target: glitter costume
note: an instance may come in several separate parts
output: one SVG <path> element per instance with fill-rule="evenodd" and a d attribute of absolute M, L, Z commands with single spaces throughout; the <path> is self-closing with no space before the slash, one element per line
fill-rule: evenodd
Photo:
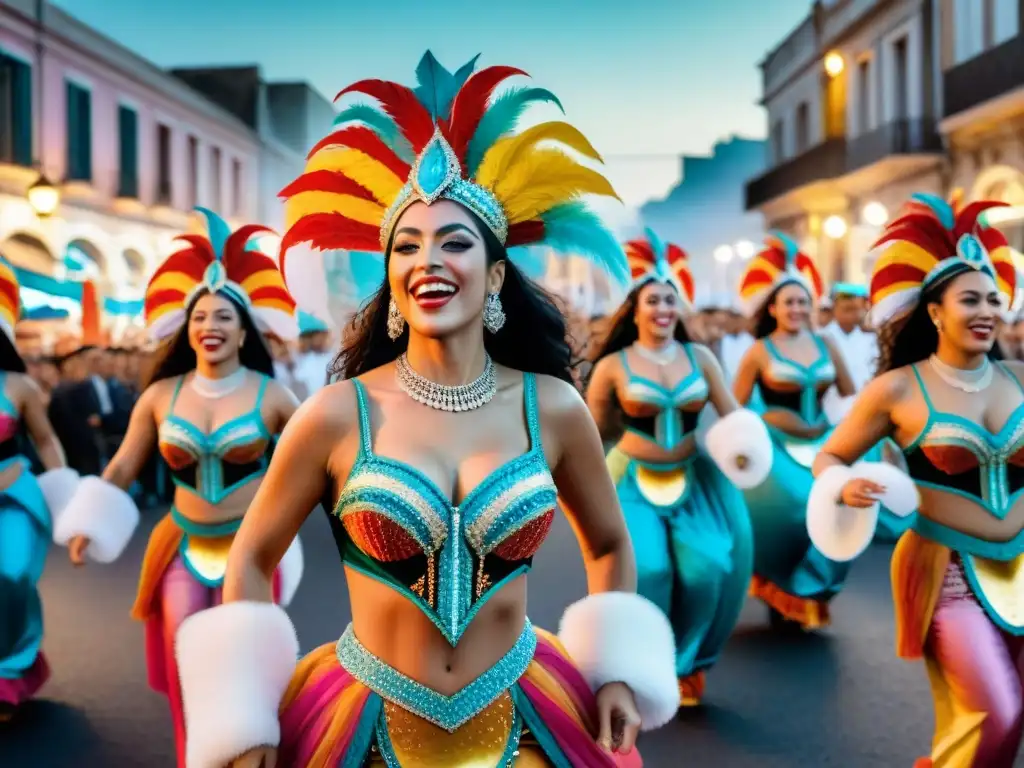
<path fill-rule="evenodd" d="M 985 540 L 930 518 L 929 505 L 941 503 L 939 493 L 968 501 L 998 520 L 1005 520 L 1018 505 L 1024 478 L 1019 466 L 1024 455 L 1024 404 L 1019 404 L 996 432 L 936 405 L 921 373 L 922 362 L 908 366 L 929 415 L 919 434 L 902 449 L 913 485 L 929 494 L 895 550 L 891 567 L 897 630 L 897 655 L 908 660 L 924 659 L 933 691 L 936 721 L 931 757 L 919 760 L 917 766 L 1009 768 L 1019 750 L 1024 709 L 1021 700 L 1021 661 L 1024 656 L 1024 619 L 1020 611 L 1021 580 L 1019 564 L 1024 554 L 1024 532 L 1002 541 Z M 964 207 L 924 194 L 916 196 L 887 227 L 879 242 L 871 285 L 874 319 L 879 328 L 904 322 L 927 289 L 976 268 L 990 274 L 1005 301 L 1013 300 L 1017 275 L 1004 234 L 984 224 L 980 214 L 999 203 L 979 202 Z M 860 542 L 846 541 L 854 527 L 841 534 L 835 520 L 844 512 L 833 495 L 848 479 L 864 475 L 857 466 L 831 466 L 818 477 L 822 501 L 809 508 L 808 524 L 821 548 L 855 549 Z M 874 510 L 859 511 L 865 522 L 855 528 L 862 539 L 873 534 Z M 1011 369 L 995 363 L 997 374 L 1014 381 L 1024 397 L 1024 386 Z M 980 392 L 960 395 L 967 398 L 989 397 Z M 882 482 L 897 489 L 895 477 Z"/>
<path fill-rule="evenodd" d="M 19 433 L 22 415 L 8 393 L 10 374 L 3 371 L 0 375 L 0 472 L 9 484 L 0 491 L 0 719 L 9 717 L 15 708 L 36 693 L 49 677 L 49 668 L 41 647 L 43 636 L 43 620 L 41 600 L 37 588 L 50 544 L 54 518 L 59 515 L 78 482 L 78 474 L 68 468 L 54 468 L 37 476 L 32 475 L 30 460 L 24 455 Z M 0 325 L 14 355 L 14 329 L 19 309 L 19 287 L 13 268 L 0 259 Z"/>
<path fill-rule="evenodd" d="M 668 453 L 676 453 L 688 440 L 693 450 L 680 461 L 652 463 L 632 458 L 621 444 L 610 451 L 606 461 L 613 477 L 636 554 L 639 593 L 658 605 L 672 623 L 676 641 L 676 665 L 682 706 L 699 704 L 704 688 L 706 671 L 715 663 L 740 614 L 752 574 L 753 541 L 744 498 L 734 483 L 749 486 L 762 482 L 770 467 L 771 445 L 762 421 L 749 411 L 737 410 L 722 417 L 711 429 L 703 446 L 694 440 L 699 415 L 708 402 L 709 389 L 691 344 L 682 344 L 691 372 L 671 388 L 632 373 L 626 348 L 617 351 L 626 377 L 624 392 L 615 394 L 626 430 Z M 693 307 L 693 279 L 681 248 L 663 242 L 649 229 L 645 239 L 631 241 L 625 246 L 637 292 L 653 281 L 674 286 L 685 308 Z M 751 461 L 748 470 L 740 473 L 732 460 L 741 452 Z"/>
<path fill-rule="evenodd" d="M 279 763 L 300 768 L 335 766 L 560 766 L 576 768 L 639 764 L 638 753 L 612 756 L 596 746 L 595 691 L 618 664 L 614 678 L 632 686 L 647 729 L 660 726 L 675 712 L 670 629 L 655 606 L 631 593 L 603 593 L 585 599 L 567 610 L 559 639 L 526 623 L 518 642 L 492 667 L 452 696 L 442 695 L 410 679 L 364 648 L 351 625 L 337 642 L 314 650 L 295 667 L 295 631 L 280 610 L 262 603 L 234 602 L 192 619 L 179 632 L 178 651 L 186 697 L 197 708 L 188 746 L 195 766 L 217 765 L 262 744 L 279 745 Z M 320 249 L 387 250 L 397 216 L 413 201 L 452 200 L 471 210 L 505 246 L 543 243 L 593 257 L 622 274 L 627 270 L 618 245 L 577 198 L 584 193 L 614 194 L 603 176 L 572 159 L 556 143 L 596 160 L 597 154 L 582 135 L 564 122 L 543 123 L 516 134 L 515 125 L 528 103 L 557 100 L 540 88 L 494 89 L 521 70 L 496 66 L 474 71 L 475 60 L 452 74 L 427 53 L 419 64 L 416 89 L 371 79 L 345 89 L 374 97 L 382 106 L 353 105 L 340 111 L 336 130 L 312 151 L 306 173 L 286 189 L 288 229 L 281 249 L 306 241 Z M 359 451 L 330 520 L 344 564 L 404 595 L 428 617 L 451 646 L 456 646 L 482 606 L 511 580 L 527 572 L 554 518 L 557 492 L 543 452 L 535 377 L 527 373 L 523 378 L 528 452 L 496 469 L 457 505 L 417 467 L 376 454 L 367 394 L 359 380 L 353 378 L 359 411 Z M 209 632 L 236 639 L 231 655 L 214 659 L 202 653 Z M 202 728 L 204 713 L 237 709 L 237 717 Z M 629 634 L 633 656 L 641 643 L 642 633 L 647 658 L 627 660 L 622 641 Z M 274 668 L 259 661 L 274 646 Z M 266 640 L 262 651 L 252 645 L 253 632 Z M 612 630 L 611 615 L 626 629 Z M 212 682 L 209 670 L 224 666 Z"/>
<path fill-rule="evenodd" d="M 173 644 L 178 625 L 190 615 L 219 604 L 229 548 L 243 518 L 208 524 L 189 519 L 178 508 L 185 493 L 200 500 L 212 509 L 225 502 L 233 492 L 260 479 L 266 471 L 272 438 L 261 411 L 269 378 L 263 374 L 250 408 L 209 432 L 175 412 L 185 375 L 176 381 L 166 411 L 157 415 L 157 449 L 169 467 L 176 488 L 175 505 L 153 530 L 148 543 L 132 617 L 145 622 L 148 677 L 150 686 L 170 699 L 180 765 L 184 765 L 184 721 Z M 184 332 L 188 314 L 198 297 L 208 292 L 227 296 L 262 328 L 286 336 L 296 336 L 295 305 L 273 260 L 248 246 L 252 238 L 267 229 L 253 224 L 231 232 L 226 223 L 210 210 L 198 209 L 207 222 L 207 235 L 190 234 L 179 237 L 187 246 L 171 255 L 150 279 L 145 298 L 146 320 L 151 336 L 164 341 Z M 64 544 L 79 534 L 90 537 L 89 557 L 100 562 L 113 562 L 127 545 L 139 516 L 129 496 L 117 485 L 97 477 L 86 477 L 61 520 L 59 540 Z M 275 595 L 287 605 L 301 577 L 302 557 L 297 539 L 283 561 L 275 582 Z"/>

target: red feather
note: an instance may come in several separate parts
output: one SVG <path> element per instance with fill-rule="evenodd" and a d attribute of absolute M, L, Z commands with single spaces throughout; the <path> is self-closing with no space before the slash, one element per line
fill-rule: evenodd
<path fill-rule="evenodd" d="M 330 134 L 317 143 L 308 154 L 307 160 L 320 150 L 329 146 L 337 146 L 350 148 L 358 151 L 376 160 L 390 170 L 402 180 L 408 178 L 410 171 L 410 166 L 399 158 L 383 141 L 377 133 L 363 126 L 351 126 Z"/>
<path fill-rule="evenodd" d="M 750 271 L 746 276 L 743 284 L 758 283 L 758 284 L 762 283 L 766 284 L 771 282 L 774 277 L 761 267 Z"/>
<path fill-rule="evenodd" d="M 537 220 L 529 220 L 510 225 L 506 242 L 506 247 L 521 246 L 539 242 L 543 240 L 545 236 L 545 229 L 543 221 Z"/>
<path fill-rule="evenodd" d="M 182 234 L 175 237 L 174 240 L 180 240 L 189 244 L 191 248 L 198 252 L 203 259 L 207 257 L 212 260 L 216 258 L 213 249 L 212 245 L 209 240 L 205 235 L 195 234 Z"/>
<path fill-rule="evenodd" d="M 666 248 L 666 259 L 670 265 L 675 265 L 679 260 L 686 261 L 688 257 L 685 251 L 681 248 L 673 244 L 668 244 Z"/>
<path fill-rule="evenodd" d="M 246 252 L 245 249 L 247 244 L 252 237 L 258 233 L 265 232 L 273 234 L 273 230 L 265 226 L 256 224 L 252 224 L 242 226 L 231 234 L 225 243 L 223 260 L 227 269 L 228 262 L 237 258 L 239 254 L 245 253 L 249 256 L 253 256 L 253 252 Z"/>
<path fill-rule="evenodd" d="M 147 316 L 151 313 L 154 307 L 182 300 L 185 294 L 179 290 L 173 289 L 166 289 L 146 295 L 144 309 Z"/>
<path fill-rule="evenodd" d="M 985 211 L 993 208 L 1006 207 L 1006 203 L 994 201 L 976 201 L 965 207 L 956 218 L 956 225 L 954 231 L 954 236 L 957 241 L 964 235 L 973 233 L 978 223 L 978 217 Z"/>
<path fill-rule="evenodd" d="M 870 291 L 873 295 L 879 290 L 899 282 L 921 282 L 926 274 L 920 268 L 905 264 L 891 264 L 875 272 L 871 282 Z"/>
<path fill-rule="evenodd" d="M 249 297 L 253 303 L 268 300 L 273 300 L 280 301 L 293 306 L 295 305 L 294 298 L 282 286 L 263 286 L 254 290 Z"/>
<path fill-rule="evenodd" d="M 1008 246 L 1009 244 L 1004 234 L 995 228 L 986 227 L 980 229 L 977 236 L 987 252 L 993 251 L 999 248 Z"/>
<path fill-rule="evenodd" d="M 694 281 L 691 273 L 687 270 L 676 274 L 681 284 L 685 293 L 685 298 L 692 303 L 695 296 Z"/>
<path fill-rule="evenodd" d="M 1016 270 L 1012 264 L 1004 261 L 1000 261 L 994 265 L 997 275 L 1003 279 L 1010 287 L 1011 295 L 1015 291 L 1016 285 Z"/>
<path fill-rule="evenodd" d="M 434 123 L 428 111 L 420 102 L 412 90 L 405 86 L 393 82 L 371 79 L 357 82 L 340 91 L 335 98 L 335 102 L 347 93 L 362 93 L 378 100 L 388 115 L 393 119 L 412 146 L 414 153 L 418 155 L 432 137 L 434 130 Z"/>
<path fill-rule="evenodd" d="M 371 192 L 342 173 L 328 170 L 317 170 L 302 174 L 278 193 L 280 198 L 288 198 L 303 192 L 314 191 L 348 195 L 373 202 L 378 202 Z"/>
<path fill-rule="evenodd" d="M 316 250 L 352 250 L 380 252 L 380 231 L 378 227 L 354 221 L 337 213 L 318 213 L 303 217 L 287 230 L 281 242 L 280 260 L 280 269 L 283 275 L 285 271 L 285 254 L 290 247 L 302 243 L 308 243 Z"/>
<path fill-rule="evenodd" d="M 525 71 L 513 67 L 503 66 L 493 66 L 481 70 L 470 77 L 457 94 L 452 104 L 450 124 L 447 133 L 450 145 L 460 159 L 464 159 L 468 146 L 485 111 L 492 93 L 501 82 L 515 75 L 528 75 Z"/>

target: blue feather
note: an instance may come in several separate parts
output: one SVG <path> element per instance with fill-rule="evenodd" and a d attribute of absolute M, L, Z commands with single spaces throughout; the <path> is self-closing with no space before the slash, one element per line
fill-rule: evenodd
<path fill-rule="evenodd" d="M 789 265 L 794 262 L 799 251 L 799 247 L 795 241 L 783 232 L 773 230 L 770 234 L 781 241 L 785 249 L 786 264 Z"/>
<path fill-rule="evenodd" d="M 458 69 L 454 75 L 456 90 L 460 90 L 465 83 L 473 73 L 476 67 L 480 54 L 477 54 L 468 62 Z"/>
<path fill-rule="evenodd" d="M 220 216 L 208 209 L 203 207 L 196 207 L 195 210 L 206 219 L 208 234 L 208 238 L 212 244 L 215 256 L 219 260 L 223 259 L 225 245 L 231 234 L 231 230 L 229 226 Z"/>
<path fill-rule="evenodd" d="M 337 128 L 348 122 L 357 121 L 361 122 L 372 130 L 403 160 L 410 163 L 414 161 L 415 157 L 410 144 L 401 133 L 399 128 L 392 118 L 372 106 L 364 104 L 354 104 L 339 112 L 332 125 Z"/>
<path fill-rule="evenodd" d="M 664 261 L 666 257 L 667 246 L 655 232 L 650 227 L 645 227 L 645 234 L 648 241 L 651 245 L 654 253 L 656 262 Z"/>
<path fill-rule="evenodd" d="M 582 203 L 577 201 L 556 206 L 541 216 L 545 226 L 544 245 L 562 253 L 582 256 L 589 259 L 604 269 L 615 279 L 625 286 L 630 282 L 630 272 L 628 262 L 620 244 L 613 234 L 605 228 L 599 217 Z"/>
<path fill-rule="evenodd" d="M 416 96 L 428 111 L 435 122 L 440 117 L 445 117 L 452 101 L 457 91 L 454 75 L 439 63 L 429 49 L 421 59 L 416 69 L 417 87 L 413 89 Z"/>
<path fill-rule="evenodd" d="M 519 119 L 529 104 L 533 102 L 546 101 L 554 103 L 564 113 L 562 105 L 555 95 L 546 89 L 538 88 L 517 87 L 507 90 L 495 99 L 482 117 L 469 144 L 467 154 L 467 165 L 471 176 L 475 173 L 488 149 L 502 136 L 514 130 Z"/>
<path fill-rule="evenodd" d="M 939 219 L 942 224 L 946 229 L 951 230 L 955 228 L 955 215 L 953 209 L 947 201 L 938 196 L 928 193 L 916 193 L 911 196 L 913 200 L 921 203 L 931 208 Z"/>

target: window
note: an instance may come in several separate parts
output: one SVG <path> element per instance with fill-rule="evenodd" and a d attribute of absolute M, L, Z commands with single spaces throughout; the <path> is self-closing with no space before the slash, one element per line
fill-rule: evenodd
<path fill-rule="evenodd" d="M 221 150 L 214 146 L 211 150 L 210 162 L 211 162 L 210 176 L 211 182 L 210 186 L 211 206 L 216 210 L 220 209 L 222 205 L 221 163 Z"/>
<path fill-rule="evenodd" d="M 863 59 L 858 63 L 857 72 L 857 128 L 858 134 L 865 134 L 871 130 L 871 101 L 872 97 L 871 80 L 871 59 Z"/>
<path fill-rule="evenodd" d="M 75 83 L 68 81 L 66 85 L 67 149 L 67 167 L 66 178 L 70 181 L 92 181 L 91 112 L 91 94 L 89 90 Z"/>
<path fill-rule="evenodd" d="M 18 60 L 0 53 L 0 162 L 28 166 L 32 165 L 32 74 L 30 66 Z"/>
<path fill-rule="evenodd" d="M 124 198 L 138 198 L 138 117 L 136 111 L 129 107 L 122 105 L 118 107 L 119 164 L 118 196 Z"/>
<path fill-rule="evenodd" d="M 199 151 L 199 142 L 197 137 L 189 135 L 188 140 L 188 179 L 187 183 L 188 195 L 188 209 L 194 208 L 198 203 L 198 173 Z"/>
<path fill-rule="evenodd" d="M 809 106 L 807 102 L 802 102 L 797 106 L 796 117 L 796 154 L 802 153 L 808 149 L 810 144 L 810 123 Z"/>
<path fill-rule="evenodd" d="M 163 124 L 157 124 L 157 158 L 158 162 L 157 175 L 156 203 L 160 205 L 170 205 L 172 200 L 171 162 L 172 158 L 171 131 L 169 127 Z"/>
<path fill-rule="evenodd" d="M 780 164 L 785 158 L 784 135 L 784 124 L 781 119 L 772 124 L 771 135 L 772 159 L 774 164 Z"/>
<path fill-rule="evenodd" d="M 991 0 L 992 4 L 991 16 L 992 22 L 992 45 L 999 45 L 1015 37 L 1019 33 L 1020 0 Z"/>
<path fill-rule="evenodd" d="M 234 159 L 232 162 L 232 215 L 237 216 L 241 216 L 242 212 L 242 168 L 240 160 Z"/>
<path fill-rule="evenodd" d="M 893 45 L 893 66 L 895 82 L 894 86 L 894 102 L 893 117 L 894 121 L 906 121 L 909 115 L 908 70 L 908 41 L 906 35 L 897 40 Z"/>
<path fill-rule="evenodd" d="M 954 55 L 955 63 L 960 63 L 980 54 L 984 47 L 984 3 L 977 0 L 953 0 L 953 19 L 952 30 L 954 38 Z"/>

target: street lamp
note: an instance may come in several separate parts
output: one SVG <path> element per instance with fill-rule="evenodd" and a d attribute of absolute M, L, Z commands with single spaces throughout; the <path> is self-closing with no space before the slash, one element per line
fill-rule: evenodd
<path fill-rule="evenodd" d="M 846 235 L 848 227 L 844 217 L 837 215 L 831 215 L 824 220 L 823 225 L 823 230 L 826 236 L 834 240 L 842 239 Z"/>
<path fill-rule="evenodd" d="M 50 182 L 45 173 L 41 172 L 36 180 L 27 190 L 27 200 L 37 215 L 42 218 L 52 215 L 58 208 L 60 201 L 60 190 Z"/>
<path fill-rule="evenodd" d="M 727 264 L 733 259 L 733 248 L 727 245 L 721 245 L 714 249 L 713 255 L 716 261 L 722 264 Z"/>
<path fill-rule="evenodd" d="M 754 243 L 748 240 L 741 240 L 735 244 L 735 252 L 744 261 L 748 260 L 754 256 L 756 251 L 756 247 Z"/>
<path fill-rule="evenodd" d="M 43 129 L 44 91 L 43 87 L 44 75 L 43 70 L 44 48 L 44 10 L 45 0 L 36 0 L 35 8 L 36 24 L 35 56 L 36 66 L 35 110 L 36 116 L 35 148 L 36 158 L 34 165 L 39 171 L 38 177 L 28 189 L 26 193 L 29 204 L 40 218 L 48 217 L 56 211 L 60 203 L 60 189 L 48 179 L 43 168 L 41 157 L 44 138 Z"/>
<path fill-rule="evenodd" d="M 889 217 L 888 211 L 882 203 L 875 201 L 865 204 L 861 213 L 863 221 L 867 224 L 874 227 L 881 227 L 885 224 Z"/>
<path fill-rule="evenodd" d="M 831 51 L 824 57 L 824 67 L 828 76 L 834 78 L 839 76 L 843 71 L 845 67 L 845 63 L 841 54 L 835 51 Z"/>

